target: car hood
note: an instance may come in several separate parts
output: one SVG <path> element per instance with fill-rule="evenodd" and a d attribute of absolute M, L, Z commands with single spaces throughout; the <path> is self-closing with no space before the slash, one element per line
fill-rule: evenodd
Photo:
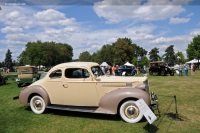
<path fill-rule="evenodd" d="M 147 77 L 141 77 L 127 76 L 100 76 L 96 78 L 97 81 L 106 82 L 133 82 L 138 81 L 136 82 L 140 81 L 144 81 L 147 80 Z"/>

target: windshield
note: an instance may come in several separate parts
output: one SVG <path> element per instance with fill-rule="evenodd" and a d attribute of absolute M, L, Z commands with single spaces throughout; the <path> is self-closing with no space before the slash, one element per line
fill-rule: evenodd
<path fill-rule="evenodd" d="M 101 66 L 94 66 L 92 67 L 91 68 L 91 69 L 94 75 L 96 76 L 100 76 L 105 75 L 100 67 Z"/>

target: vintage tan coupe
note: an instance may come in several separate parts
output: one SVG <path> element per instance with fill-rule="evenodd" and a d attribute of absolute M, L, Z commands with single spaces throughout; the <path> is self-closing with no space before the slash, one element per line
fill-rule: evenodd
<path fill-rule="evenodd" d="M 29 86 L 25 88 L 20 92 L 19 99 L 21 104 L 25 104 L 30 103 L 30 106 L 33 112 L 37 114 L 40 114 L 44 112 L 46 108 L 66 110 L 74 111 L 87 112 L 98 113 L 115 114 L 119 114 L 123 120 L 129 123 L 136 123 L 142 119 L 143 115 L 139 109 L 135 104 L 135 101 L 141 98 L 145 101 L 147 105 L 151 104 L 151 97 L 149 92 L 148 81 L 147 77 L 135 77 L 109 76 L 104 74 L 100 68 L 99 64 L 92 62 L 70 62 L 66 63 L 60 64 L 54 67 L 48 72 L 44 78 L 33 83 Z"/>

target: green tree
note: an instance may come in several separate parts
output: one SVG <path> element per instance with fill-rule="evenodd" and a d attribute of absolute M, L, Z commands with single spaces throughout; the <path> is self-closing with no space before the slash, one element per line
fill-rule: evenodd
<path fill-rule="evenodd" d="M 0 68 L 3 67 L 4 67 L 3 62 L 0 62 Z"/>
<path fill-rule="evenodd" d="M 161 58 L 158 54 L 159 52 L 159 48 L 156 48 L 156 47 L 152 49 L 151 50 L 149 53 L 149 57 L 150 61 L 157 61 L 161 60 Z"/>
<path fill-rule="evenodd" d="M 22 51 L 22 52 L 17 58 L 17 59 L 19 63 L 19 65 L 23 66 L 24 65 L 30 64 L 31 60 L 30 60 L 28 55 L 26 51 Z"/>
<path fill-rule="evenodd" d="M 132 58 L 132 62 L 130 62 L 136 66 L 143 67 L 145 64 L 145 66 L 149 66 L 149 61 L 147 57 L 146 56 L 142 56 L 141 58 L 141 62 L 138 62 L 138 59 L 135 57 Z"/>
<path fill-rule="evenodd" d="M 123 64 L 128 61 L 131 62 L 132 59 L 134 54 L 133 51 L 134 51 L 133 46 L 130 45 L 132 44 L 130 39 L 124 38 L 120 38 L 113 44 L 114 48 L 114 56 L 115 56 L 114 60 L 114 64 Z"/>
<path fill-rule="evenodd" d="M 112 48 L 115 48 L 111 45 L 107 44 L 108 45 L 103 45 L 98 53 L 101 59 L 101 63 L 106 61 L 108 64 L 113 65 L 114 63 L 114 49 Z"/>
<path fill-rule="evenodd" d="M 100 64 L 101 63 L 105 61 L 110 65 L 121 65 L 127 62 L 134 62 L 134 59 L 137 58 L 137 55 L 145 56 L 147 53 L 147 51 L 141 47 L 137 46 L 136 44 L 132 43 L 131 39 L 127 38 L 119 38 L 117 41 L 112 44 L 107 44 L 102 46 L 101 49 L 91 55 L 92 59 L 91 60 Z"/>
<path fill-rule="evenodd" d="M 200 53 L 200 35 L 196 36 L 195 36 L 190 44 L 188 44 L 188 48 L 186 49 L 187 55 L 187 56 L 189 60 L 196 59 L 198 60 L 198 65 L 199 67 Z"/>
<path fill-rule="evenodd" d="M 91 61 L 96 62 L 100 64 L 102 63 L 102 60 L 100 56 L 101 56 L 100 51 L 100 50 L 96 52 L 94 52 L 91 56 Z"/>
<path fill-rule="evenodd" d="M 73 53 L 73 49 L 70 45 L 66 44 L 51 42 L 45 42 L 37 41 L 35 42 L 29 42 L 26 44 L 26 48 L 25 51 L 22 52 L 18 58 L 19 62 L 20 65 L 24 65 L 27 64 L 39 66 L 39 65 L 52 66 L 65 62 L 68 62 L 72 60 Z"/>
<path fill-rule="evenodd" d="M 185 58 L 183 54 L 183 53 L 178 51 L 175 55 L 176 61 L 177 64 L 182 63 L 186 62 L 185 61 Z"/>
<path fill-rule="evenodd" d="M 149 66 L 149 61 L 147 57 L 146 56 L 142 56 L 141 63 L 141 67 L 145 65 L 145 66 Z"/>
<path fill-rule="evenodd" d="M 91 61 L 91 56 L 89 52 L 87 51 L 80 53 L 79 57 L 79 61 Z"/>
<path fill-rule="evenodd" d="M 12 55 L 12 54 L 10 50 L 8 49 L 6 53 L 6 56 L 4 61 L 5 65 L 4 63 L 5 67 L 6 67 L 10 69 L 11 70 L 13 70 Z"/>
<path fill-rule="evenodd" d="M 174 48 L 174 45 L 170 45 L 170 46 L 166 48 L 165 53 L 162 57 L 163 57 L 165 62 L 167 62 L 169 66 L 174 66 L 175 63 L 177 59 L 176 59 L 174 50 L 173 46 Z"/>

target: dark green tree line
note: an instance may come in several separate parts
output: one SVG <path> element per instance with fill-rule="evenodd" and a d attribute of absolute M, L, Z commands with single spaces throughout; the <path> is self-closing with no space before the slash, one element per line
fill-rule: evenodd
<path fill-rule="evenodd" d="M 188 48 L 186 49 L 187 55 L 187 56 L 189 60 L 196 59 L 198 60 L 198 65 L 199 67 L 200 53 L 200 35 L 196 36 L 195 36 L 190 44 L 188 44 Z"/>
<path fill-rule="evenodd" d="M 6 53 L 6 54 L 4 62 L 4 67 L 9 68 L 12 72 L 13 68 L 12 55 L 12 52 L 8 49 Z"/>
<path fill-rule="evenodd" d="M 26 49 L 20 54 L 18 58 L 20 66 L 21 65 L 25 65 L 29 64 L 30 65 L 34 65 L 38 66 L 41 65 L 48 66 L 52 66 L 56 65 L 60 63 L 67 62 L 71 61 L 73 56 L 73 49 L 70 45 L 66 44 L 51 42 L 45 42 L 38 41 L 34 42 L 28 42 L 26 45 Z"/>
<path fill-rule="evenodd" d="M 161 58 L 158 54 L 159 52 L 159 48 L 156 48 L 156 47 L 152 49 L 151 50 L 149 53 L 149 60 L 152 61 L 157 61 L 161 60 Z"/>
<path fill-rule="evenodd" d="M 112 65 L 121 65 L 127 62 L 127 61 L 131 63 L 135 63 L 134 59 L 136 58 L 137 60 L 137 56 L 140 55 L 146 57 L 147 51 L 141 47 L 137 46 L 136 44 L 132 43 L 131 39 L 127 38 L 119 38 L 117 41 L 112 44 L 107 44 L 102 46 L 101 49 L 96 52 L 92 54 L 90 60 L 86 60 L 90 58 L 87 58 L 84 56 L 88 55 L 89 57 L 89 52 L 86 51 L 80 54 L 79 58 L 80 62 L 81 60 L 82 62 L 84 57 L 84 61 L 93 61 L 99 63 L 99 64 L 105 61 L 109 64 Z M 148 65 L 148 62 L 146 62 L 146 58 L 144 58 L 145 65 Z"/>
<path fill-rule="evenodd" d="M 165 62 L 168 63 L 169 66 L 174 66 L 175 63 L 177 59 L 176 60 L 174 49 L 174 45 L 170 45 L 170 46 L 166 48 L 165 52 L 166 53 L 162 56 Z"/>

